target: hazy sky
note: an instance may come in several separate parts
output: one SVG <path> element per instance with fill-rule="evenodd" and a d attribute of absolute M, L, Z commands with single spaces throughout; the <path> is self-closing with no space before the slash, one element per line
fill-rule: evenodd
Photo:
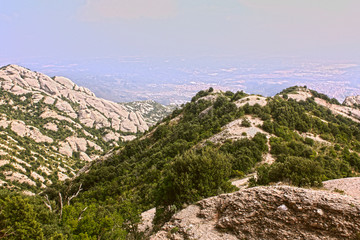
<path fill-rule="evenodd" d="M 360 54 L 360 0 L 354 0 L 0 0 L 0 58 L 5 59 L 43 57 L 74 59 L 79 58 L 131 56 L 208 56 L 271 57 L 317 57 L 335 59 L 349 59 L 358 58 Z"/>

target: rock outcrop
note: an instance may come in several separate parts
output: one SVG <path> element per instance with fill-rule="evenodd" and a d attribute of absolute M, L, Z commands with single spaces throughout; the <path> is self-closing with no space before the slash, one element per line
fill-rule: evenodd
<path fill-rule="evenodd" d="M 360 106 L 360 95 L 356 96 L 350 96 L 346 97 L 343 103 L 343 105 L 346 105 L 352 107 L 356 106 Z"/>
<path fill-rule="evenodd" d="M 29 93 L 33 93 L 33 101 L 43 101 L 48 104 L 54 104 L 57 109 L 74 119 L 78 118 L 80 122 L 89 127 L 97 127 L 95 128 L 109 127 L 126 132 L 131 132 L 135 133 L 139 131 L 142 132 L 149 128 L 140 114 L 130 112 L 121 105 L 104 99 L 98 98 L 87 88 L 77 86 L 71 80 L 64 77 L 57 77 L 51 78 L 43 74 L 31 71 L 25 68 L 15 65 L 9 65 L 0 69 L 0 78 L 1 88 L 17 95 L 21 95 Z"/>
<path fill-rule="evenodd" d="M 143 101 L 138 101 L 126 103 L 121 103 L 122 106 L 126 109 L 131 112 L 136 112 L 140 114 L 148 125 L 153 125 L 157 123 L 161 120 L 168 115 L 172 113 L 172 111 L 176 109 L 177 105 L 170 105 L 166 106 L 156 102 L 152 100 L 147 100 Z"/>
<path fill-rule="evenodd" d="M 349 177 L 351 178 L 346 178 L 330 180 L 323 182 L 323 186 L 327 189 L 340 194 L 346 194 L 353 197 L 358 199 L 360 202 L 360 177 Z"/>
<path fill-rule="evenodd" d="M 151 239 L 254 239 L 322 239 L 326 240 L 337 239 L 356 239 L 360 231 L 360 202 L 354 198 L 324 191 L 320 191 L 284 186 L 277 186 L 273 187 L 256 187 L 229 194 L 225 194 L 203 200 L 195 205 L 191 205 L 174 215 L 170 222 L 166 223 L 159 232 L 151 237 Z"/>
<path fill-rule="evenodd" d="M 310 90 L 308 89 L 299 87 L 296 92 L 297 93 L 290 93 L 289 92 L 288 97 L 297 101 L 306 101 L 306 99 L 310 98 L 314 98 L 314 100 L 317 104 L 329 109 L 335 115 L 340 115 L 349 118 L 354 121 L 360 123 L 360 110 L 357 108 L 353 108 L 356 107 L 360 102 L 360 96 L 352 97 L 347 97 L 342 105 L 330 103 L 329 101 L 318 97 L 314 97 Z"/>
<path fill-rule="evenodd" d="M 132 140 L 138 132 L 143 132 L 148 129 L 148 125 L 144 120 L 140 112 L 126 108 L 120 104 L 96 97 L 89 89 L 78 86 L 69 79 L 62 77 L 55 77 L 51 78 L 43 74 L 32 71 L 14 64 L 0 68 L 0 157 L 0 182 L 2 187 L 29 191 L 35 194 L 47 185 L 73 177 L 83 165 L 96 159 L 106 150 L 118 145 L 118 141 Z"/>

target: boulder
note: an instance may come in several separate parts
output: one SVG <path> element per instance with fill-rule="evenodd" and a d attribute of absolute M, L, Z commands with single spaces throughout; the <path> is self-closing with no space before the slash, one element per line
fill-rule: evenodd
<path fill-rule="evenodd" d="M 233 193 L 221 195 L 199 201 L 196 205 L 191 205 L 175 214 L 169 222 L 165 224 L 159 232 L 150 237 L 150 239 L 253 239 L 304 239 L 325 240 L 356 239 L 360 230 L 360 202 L 354 198 L 328 192 L 284 186 L 274 186 L 270 187 L 255 187 Z"/>

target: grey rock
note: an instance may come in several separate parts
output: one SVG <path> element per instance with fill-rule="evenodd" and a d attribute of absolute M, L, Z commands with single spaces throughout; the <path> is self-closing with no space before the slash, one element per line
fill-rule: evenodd
<path fill-rule="evenodd" d="M 270 187 L 259 187 L 251 188 L 202 200 L 195 205 L 191 205 L 174 215 L 170 221 L 164 225 L 160 231 L 149 238 L 151 239 L 246 239 L 312 239 L 316 240 L 349 239 L 355 239 L 360 230 L 360 202 L 352 197 L 321 191 L 284 186 L 274 186 Z"/>

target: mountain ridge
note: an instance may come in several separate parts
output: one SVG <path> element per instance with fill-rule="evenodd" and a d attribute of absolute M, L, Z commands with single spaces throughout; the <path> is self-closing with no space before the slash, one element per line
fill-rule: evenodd
<path fill-rule="evenodd" d="M 0 67 L 0 137 L 0 156 L 0 186 L 14 189 L 23 190 L 30 194 L 36 192 L 57 181 L 63 181 L 76 175 L 78 170 L 85 164 L 98 158 L 109 150 L 130 140 L 135 139 L 136 135 L 147 130 L 149 126 L 138 110 L 127 108 L 120 104 L 96 97 L 94 93 L 88 89 L 77 85 L 68 78 L 56 76 L 51 78 L 45 75 L 14 64 Z M 160 119 L 162 114 L 156 116 Z"/>
<path fill-rule="evenodd" d="M 57 234 L 67 238 L 82 238 L 86 236 L 91 238 L 142 239 L 160 230 L 165 238 L 176 237 L 190 227 L 191 222 L 186 226 L 165 227 L 185 208 L 210 197 L 222 199 L 225 194 L 236 195 L 237 186 L 250 195 L 257 195 L 258 189 L 269 189 L 264 192 L 264 199 L 274 196 L 277 200 L 271 208 L 275 211 L 286 199 L 285 194 L 276 194 L 276 187 L 260 187 L 280 183 L 300 187 L 304 197 L 297 202 L 297 206 L 307 208 L 306 198 L 312 199 L 311 193 L 301 188 L 314 188 L 310 192 L 322 187 L 324 181 L 360 176 L 360 121 L 357 109 L 339 104 L 338 101 L 304 87 L 296 87 L 286 89 L 274 97 L 265 97 L 247 94 L 242 91 L 235 92 L 210 89 L 198 92 L 191 100 L 145 132 L 140 137 L 123 144 L 99 160 L 91 162 L 78 175 L 64 181 L 54 181 L 39 194 L 32 197 L 16 196 L 32 202 L 31 206 L 47 213 L 53 221 L 51 227 L 57 231 L 50 231 L 41 215 L 33 215 L 44 235 L 49 238 Z M 26 114 L 40 116 L 46 107 L 68 120 L 56 120 L 67 125 L 56 125 L 63 133 L 68 126 L 76 132 L 58 139 L 53 135 L 55 141 L 64 141 L 69 137 L 77 141 L 73 147 L 79 148 L 88 147 L 79 136 L 87 140 L 91 139 L 106 152 L 110 149 L 103 138 L 108 129 L 87 126 L 79 120 L 63 114 L 53 105 L 40 101 Z M 17 117 L 32 99 L 31 95 L 21 96 L 3 91 L 5 105 L 0 105 L 2 111 L 11 109 L 10 117 L 28 124 L 29 120 Z M 238 235 L 255 232 L 254 239 L 259 238 L 257 230 L 261 225 L 257 221 L 247 229 L 242 228 L 240 215 L 229 219 L 233 231 L 242 231 Z M 140 232 L 141 212 L 154 208 L 153 232 L 147 233 Z M 341 230 L 335 231 L 345 238 L 360 230 L 357 224 L 344 220 L 340 212 L 331 212 L 331 216 L 351 229 L 351 234 L 345 236 Z M 26 171 L 23 175 L 30 174 L 25 163 L 6 159 L 4 173 L 23 167 Z M 48 118 L 39 123 L 37 118 L 31 123 L 42 132 L 55 132 L 42 126 L 54 128 Z M 12 134 L 11 138 L 0 137 L 8 143 L 13 139 L 19 143 L 23 140 L 8 127 L 2 130 Z M 287 224 L 283 227 L 289 227 L 288 215 L 275 212 L 275 216 Z M 53 164 L 63 175 L 72 165 Z M 256 205 L 254 214 L 262 214 L 266 209 Z M 326 209 L 334 209 L 325 203 L 320 212 L 327 216 Z M 11 200 L 3 200 L 7 193 L 0 198 L 11 210 Z M 309 236 L 320 237 L 323 231 L 313 231 Z M 281 227 L 273 229 L 272 233 L 281 236 Z M 238 214 L 229 204 L 229 216 Z M 47 143 L 42 150 L 53 149 L 51 143 Z M 291 227 L 288 236 L 293 236 L 297 230 Z M 26 157 L 30 150 L 24 147 L 22 154 Z M 14 151 L 19 150 L 17 142 L 13 142 Z M 76 160 L 79 153 L 73 152 L 72 160 Z M 359 211 L 353 211 L 354 218 L 359 218 Z M 292 208 L 286 204 L 278 211 Z M 83 129 L 95 137 L 86 136 Z M 323 196 L 338 199 L 335 195 Z M 29 163 L 37 162 L 29 158 Z M 78 123 L 82 128 L 75 128 Z M 11 99 L 14 105 L 8 104 Z M 310 208 L 310 212 L 318 209 Z M 97 152 L 93 147 L 91 152 Z M 6 176 L 0 172 L 0 177 Z"/>

